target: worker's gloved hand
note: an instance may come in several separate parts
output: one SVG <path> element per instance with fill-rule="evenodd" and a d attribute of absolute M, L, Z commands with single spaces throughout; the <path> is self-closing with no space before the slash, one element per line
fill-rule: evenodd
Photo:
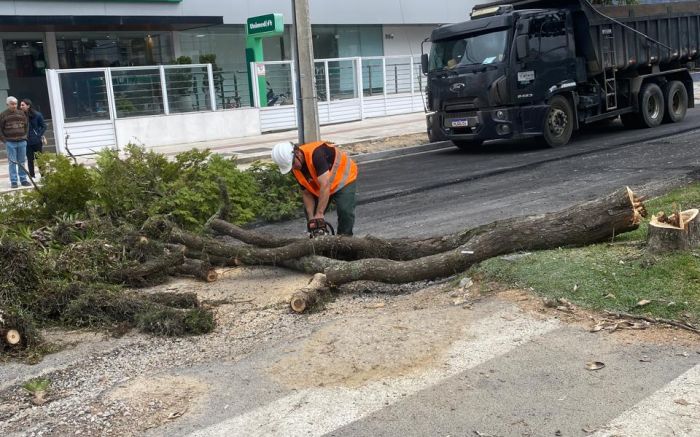
<path fill-rule="evenodd" d="M 327 224 L 323 218 L 316 218 L 308 221 L 307 225 L 307 229 L 310 235 L 310 238 L 313 238 L 329 234 Z"/>

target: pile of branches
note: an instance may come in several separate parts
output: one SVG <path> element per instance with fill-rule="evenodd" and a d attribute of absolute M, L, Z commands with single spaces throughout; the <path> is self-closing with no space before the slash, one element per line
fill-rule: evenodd
<path fill-rule="evenodd" d="M 72 221 L 65 219 L 52 226 L 33 231 L 29 239 L 3 237 L 0 241 L 0 350 L 13 352 L 35 347 L 41 343 L 38 327 L 53 325 L 127 330 L 133 328 L 152 334 L 170 336 L 197 335 L 212 331 L 215 325 L 212 311 L 202 306 L 194 293 L 170 293 L 158 294 L 142 292 L 138 288 L 160 284 L 166 281 L 172 276 L 192 276 L 208 282 L 217 280 L 216 270 L 208 263 L 200 260 L 187 259 L 183 251 L 161 242 L 149 239 L 128 227 L 116 227 L 104 220 Z"/>

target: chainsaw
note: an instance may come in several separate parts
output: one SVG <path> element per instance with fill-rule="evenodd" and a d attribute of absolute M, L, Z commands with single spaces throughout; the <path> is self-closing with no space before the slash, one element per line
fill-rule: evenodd
<path fill-rule="evenodd" d="M 325 219 L 319 218 L 321 219 L 312 219 L 308 221 L 307 225 L 307 229 L 311 239 L 327 235 L 335 235 L 335 231 L 331 224 L 323 220 Z"/>

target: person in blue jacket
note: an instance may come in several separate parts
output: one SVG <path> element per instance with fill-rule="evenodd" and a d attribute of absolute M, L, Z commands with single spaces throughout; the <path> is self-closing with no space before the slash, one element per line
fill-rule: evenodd
<path fill-rule="evenodd" d="M 20 105 L 20 109 L 25 112 L 29 121 L 29 128 L 27 140 L 27 156 L 29 175 L 33 178 L 35 178 L 35 171 L 34 162 L 37 153 L 41 153 L 43 149 L 43 136 L 47 128 L 47 126 L 43 116 L 40 112 L 34 109 L 31 100 L 27 99 L 23 99 Z"/>

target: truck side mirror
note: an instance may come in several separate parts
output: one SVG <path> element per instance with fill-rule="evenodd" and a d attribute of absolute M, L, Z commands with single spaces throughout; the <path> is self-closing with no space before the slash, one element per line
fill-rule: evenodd
<path fill-rule="evenodd" d="M 427 54 L 422 54 L 421 58 L 421 62 L 422 70 L 423 74 L 428 74 L 429 66 L 429 59 Z"/>
<path fill-rule="evenodd" d="M 518 35 L 516 38 L 516 49 L 517 59 L 520 60 L 527 58 L 529 53 L 529 37 L 526 33 L 526 35 Z"/>

